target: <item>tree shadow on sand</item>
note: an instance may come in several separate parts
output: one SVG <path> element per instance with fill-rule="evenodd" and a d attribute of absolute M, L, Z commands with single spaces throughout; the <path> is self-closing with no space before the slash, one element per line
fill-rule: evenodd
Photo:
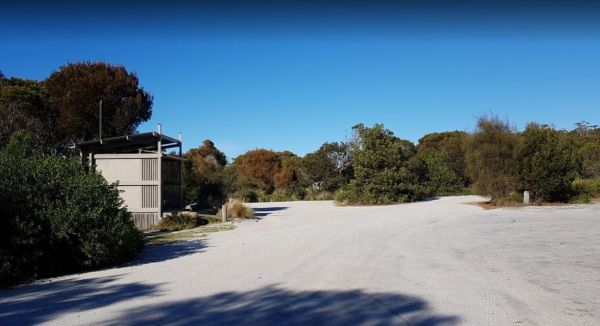
<path fill-rule="evenodd" d="M 264 325 L 268 324 L 345 325 L 408 325 L 427 326 L 456 325 L 460 320 L 457 316 L 435 315 L 424 300 L 416 297 L 392 293 L 370 293 L 359 290 L 343 291 L 294 291 L 274 286 L 270 286 L 247 292 L 225 292 L 209 296 L 176 301 L 168 301 L 168 295 L 159 290 L 160 284 L 122 283 L 120 274 L 112 277 L 60 280 L 44 284 L 35 284 L 0 292 L 0 325 L 26 325 L 47 322 L 60 324 L 59 318 L 65 314 L 81 315 L 88 311 L 121 303 L 126 301 L 133 302 L 142 298 L 162 298 L 155 305 L 139 305 L 124 312 L 116 306 L 112 311 L 121 313 L 110 317 L 112 312 L 106 312 L 103 324 L 128 325 L 213 325 Z"/>
<path fill-rule="evenodd" d="M 280 288 L 276 286 L 269 286 L 264 288 L 247 292 L 226 292 L 206 297 L 164 303 L 132 309 L 114 320 L 110 320 L 110 324 L 143 325 L 169 324 L 184 325 L 190 324 L 203 325 L 217 324 L 222 325 L 260 325 L 283 324 L 322 325 L 358 325 L 362 324 L 375 325 L 416 325 L 420 326 L 455 325 L 460 321 L 457 316 L 443 316 L 433 314 L 424 300 L 415 297 L 390 293 L 368 293 L 360 290 L 346 291 L 304 291 L 298 292 Z"/>
<path fill-rule="evenodd" d="M 62 314 L 71 312 L 75 313 L 111 305 L 120 302 L 158 294 L 157 285 L 150 285 L 139 283 L 120 284 L 117 282 L 122 275 L 108 277 L 85 279 L 74 279 L 53 281 L 45 284 L 34 284 L 0 292 L 0 325 L 31 325 L 49 321 Z"/>
<path fill-rule="evenodd" d="M 254 214 L 255 212 L 255 217 L 264 217 L 269 215 L 275 212 L 287 209 L 289 207 L 265 207 L 261 208 L 253 208 Z"/>
<path fill-rule="evenodd" d="M 133 261 L 123 266 L 130 266 L 146 264 L 160 262 L 198 253 L 207 247 L 205 239 L 196 239 L 194 240 L 184 240 L 161 244 L 147 245 L 137 258 Z"/>

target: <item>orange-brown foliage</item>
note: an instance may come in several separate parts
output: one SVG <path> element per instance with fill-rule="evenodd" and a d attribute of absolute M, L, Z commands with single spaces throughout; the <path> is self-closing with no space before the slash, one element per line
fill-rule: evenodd
<path fill-rule="evenodd" d="M 247 152 L 235 159 L 235 166 L 239 176 L 243 178 L 248 182 L 266 190 L 272 189 L 275 185 L 275 175 L 279 173 L 282 167 L 280 156 L 275 152 L 264 149 L 258 149 Z"/>

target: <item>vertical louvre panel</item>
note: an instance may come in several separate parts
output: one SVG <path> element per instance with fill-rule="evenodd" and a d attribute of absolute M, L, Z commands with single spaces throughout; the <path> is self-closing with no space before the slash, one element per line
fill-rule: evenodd
<path fill-rule="evenodd" d="M 142 160 L 142 180 L 145 181 L 153 181 L 158 179 L 158 174 L 157 159 L 149 158 L 145 158 L 143 159 Z"/>
<path fill-rule="evenodd" d="M 142 207 L 145 208 L 154 208 L 158 207 L 158 186 L 147 185 L 143 185 L 145 186 L 142 186 Z"/>
<path fill-rule="evenodd" d="M 132 217 L 135 225 L 138 229 L 143 231 L 146 230 L 150 229 L 159 222 L 158 214 L 156 213 L 132 213 Z"/>

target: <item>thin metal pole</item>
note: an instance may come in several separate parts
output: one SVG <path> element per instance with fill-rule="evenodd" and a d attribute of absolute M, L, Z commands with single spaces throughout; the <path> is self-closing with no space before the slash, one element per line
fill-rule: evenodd
<path fill-rule="evenodd" d="M 102 138 L 102 107 L 103 103 L 102 98 L 99 102 L 99 140 L 103 139 Z"/>

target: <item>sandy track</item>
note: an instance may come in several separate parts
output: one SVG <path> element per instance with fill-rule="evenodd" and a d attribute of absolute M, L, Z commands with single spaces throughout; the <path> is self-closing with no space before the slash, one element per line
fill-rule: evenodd
<path fill-rule="evenodd" d="M 237 230 L 211 234 L 207 238 L 147 249 L 135 264 L 124 267 L 54 279 L 47 282 L 0 293 L 0 324 L 30 324 L 35 323 L 64 324 L 259 324 L 288 323 L 292 324 L 441 325 L 600 325 L 600 205 L 488 210 L 463 204 L 479 197 L 445 197 L 428 202 L 380 207 L 336 207 L 330 202 L 295 202 L 255 204 L 260 220 L 237 223 Z"/>

